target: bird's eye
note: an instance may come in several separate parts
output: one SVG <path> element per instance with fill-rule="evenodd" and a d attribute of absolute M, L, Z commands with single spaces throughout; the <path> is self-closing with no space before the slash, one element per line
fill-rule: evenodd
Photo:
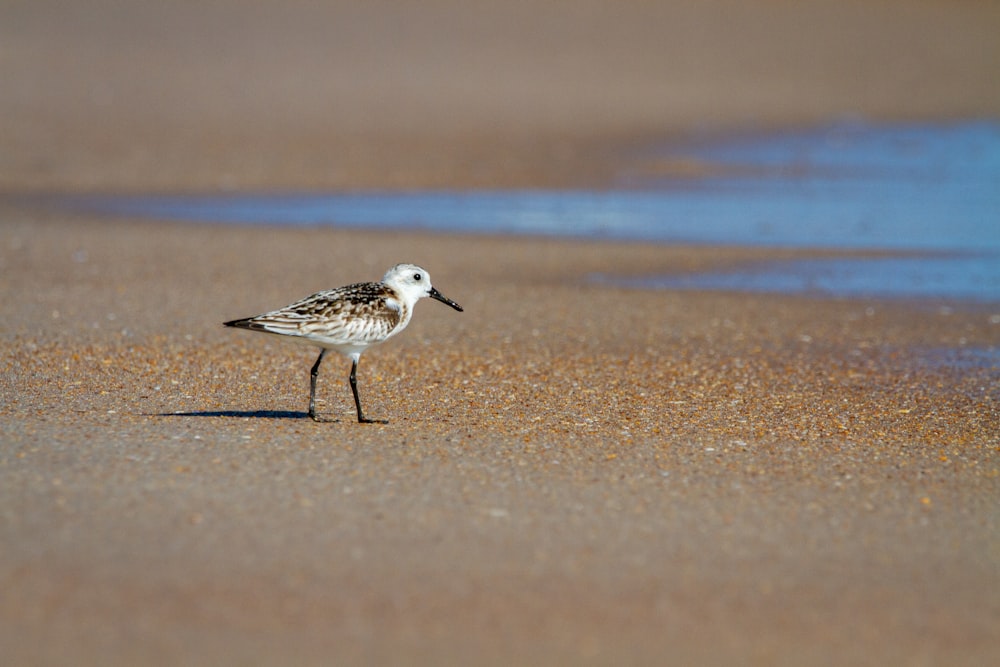
<path fill-rule="evenodd" d="M 422 279 L 422 275 L 419 273 L 415 273 L 413 277 L 414 280 L 417 281 L 421 281 Z"/>

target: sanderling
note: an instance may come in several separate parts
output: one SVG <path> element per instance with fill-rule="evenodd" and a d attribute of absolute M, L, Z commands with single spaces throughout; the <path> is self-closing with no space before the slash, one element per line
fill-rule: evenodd
<path fill-rule="evenodd" d="M 324 421 L 317 416 L 315 408 L 316 383 L 319 367 L 327 351 L 334 350 L 352 359 L 352 367 L 349 379 L 354 398 L 359 423 L 388 423 L 383 420 L 374 420 L 364 417 L 357 388 L 356 373 L 361 354 L 370 346 L 384 341 L 405 329 L 411 318 L 415 304 L 421 298 L 430 297 L 461 311 L 462 307 L 433 288 L 427 271 L 413 264 L 399 264 L 389 269 L 380 283 L 359 283 L 317 293 L 277 310 L 252 317 L 225 322 L 224 325 L 272 334 L 320 347 L 321 351 L 311 370 L 309 416 L 315 421 Z"/>

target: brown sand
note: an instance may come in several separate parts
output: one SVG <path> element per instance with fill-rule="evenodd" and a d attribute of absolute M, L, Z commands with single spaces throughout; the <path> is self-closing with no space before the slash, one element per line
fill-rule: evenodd
<path fill-rule="evenodd" d="M 9 213 L 2 229 L 3 402 L 0 465 L 3 588 L 0 638 L 14 664 L 463 663 L 691 662 L 782 664 L 983 664 L 1000 646 L 998 585 L 1000 460 L 999 370 L 969 363 L 973 351 L 1000 344 L 997 309 L 618 290 L 588 284 L 589 273 L 669 270 L 730 260 L 738 251 L 314 231 L 282 231 L 78 222 L 13 222 Z M 368 412 L 392 423 L 364 428 L 354 423 L 345 362 L 330 359 L 321 377 L 322 410 L 345 421 L 315 425 L 304 416 L 312 351 L 220 327 L 221 320 L 254 313 L 326 286 L 374 276 L 401 257 L 433 267 L 436 285 L 467 308 L 462 315 L 433 302 L 421 303 L 410 331 L 362 359 L 361 382 Z"/>
<path fill-rule="evenodd" d="M 986 664 L 1000 652 L 1000 371 L 979 353 L 1000 345 L 1000 312 L 994 307 L 623 290 L 589 282 L 591 274 L 633 275 L 722 265 L 766 251 L 313 230 L 267 230 L 69 219 L 0 205 L 0 642 L 3 664 Z M 619 168 L 629 142 L 696 126 L 800 122 L 855 111 L 877 116 L 995 114 L 1000 104 L 984 77 L 996 61 L 993 3 L 782 3 L 616 3 L 613 17 L 597 2 L 566 16 L 567 3 L 541 2 L 538 15 L 479 4 L 433 3 L 420 10 L 317 8 L 311 4 L 209 3 L 197 23 L 183 10 L 97 2 L 66 7 L 17 2 L 3 9 L 0 179 L 7 190 L 593 183 Z M 407 333 L 363 358 L 360 377 L 366 409 L 391 424 L 359 427 L 353 419 L 346 363 L 331 357 L 320 376 L 321 409 L 343 423 L 315 425 L 304 416 L 312 351 L 219 325 L 331 285 L 375 277 L 401 259 L 421 263 L 466 313 L 422 302 Z M 393 67 L 441 68 L 431 95 Z M 352 13 L 332 40 L 321 39 L 333 11 Z M 588 83 L 549 89 L 563 72 Z M 308 83 L 329 69 L 329 86 Z M 672 85 L 648 86 L 666 72 Z"/>

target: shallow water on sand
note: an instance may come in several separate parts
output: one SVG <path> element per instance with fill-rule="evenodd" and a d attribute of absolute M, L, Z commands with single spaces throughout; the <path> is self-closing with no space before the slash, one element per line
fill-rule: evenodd
<path fill-rule="evenodd" d="M 243 224 L 331 226 L 546 235 L 655 242 L 886 251 L 889 256 L 754 263 L 723 272 L 628 279 L 628 285 L 651 288 L 744 290 L 841 296 L 922 297 L 1000 302 L 1000 123 L 974 122 L 959 124 L 885 125 L 846 123 L 805 130 L 708 138 L 652 147 L 636 157 L 617 188 L 601 191 L 472 191 L 229 194 L 190 196 L 89 196 L 62 200 L 74 208 L 108 215 Z"/>

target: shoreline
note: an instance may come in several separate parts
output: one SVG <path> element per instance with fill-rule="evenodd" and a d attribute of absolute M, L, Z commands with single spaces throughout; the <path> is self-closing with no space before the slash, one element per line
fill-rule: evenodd
<path fill-rule="evenodd" d="M 63 665 L 590 664 L 850 664 L 986 664 L 1000 654 L 1000 366 L 1000 312 L 993 306 L 739 293 L 636 290 L 588 282 L 587 276 L 680 273 L 802 254 L 771 249 L 306 228 L 240 227 L 83 218 L 18 206 L 15 198 L 37 193 L 606 186 L 651 139 L 717 131 L 826 122 L 849 114 L 867 118 L 1000 118 L 998 3 L 874 2 L 471 2 L 207 0 L 196 4 L 38 1 L 0 8 L 0 136 L 0 583 L 0 645 L 11 664 Z M 341 423 L 314 424 L 306 414 L 313 350 L 222 327 L 222 322 L 286 304 L 322 289 L 378 277 L 403 260 L 423 266 L 465 312 L 422 302 L 406 332 L 363 356 L 357 376 L 366 412 L 388 425 L 357 425 L 344 359 L 325 360 L 319 379 L 318 409 Z"/>

